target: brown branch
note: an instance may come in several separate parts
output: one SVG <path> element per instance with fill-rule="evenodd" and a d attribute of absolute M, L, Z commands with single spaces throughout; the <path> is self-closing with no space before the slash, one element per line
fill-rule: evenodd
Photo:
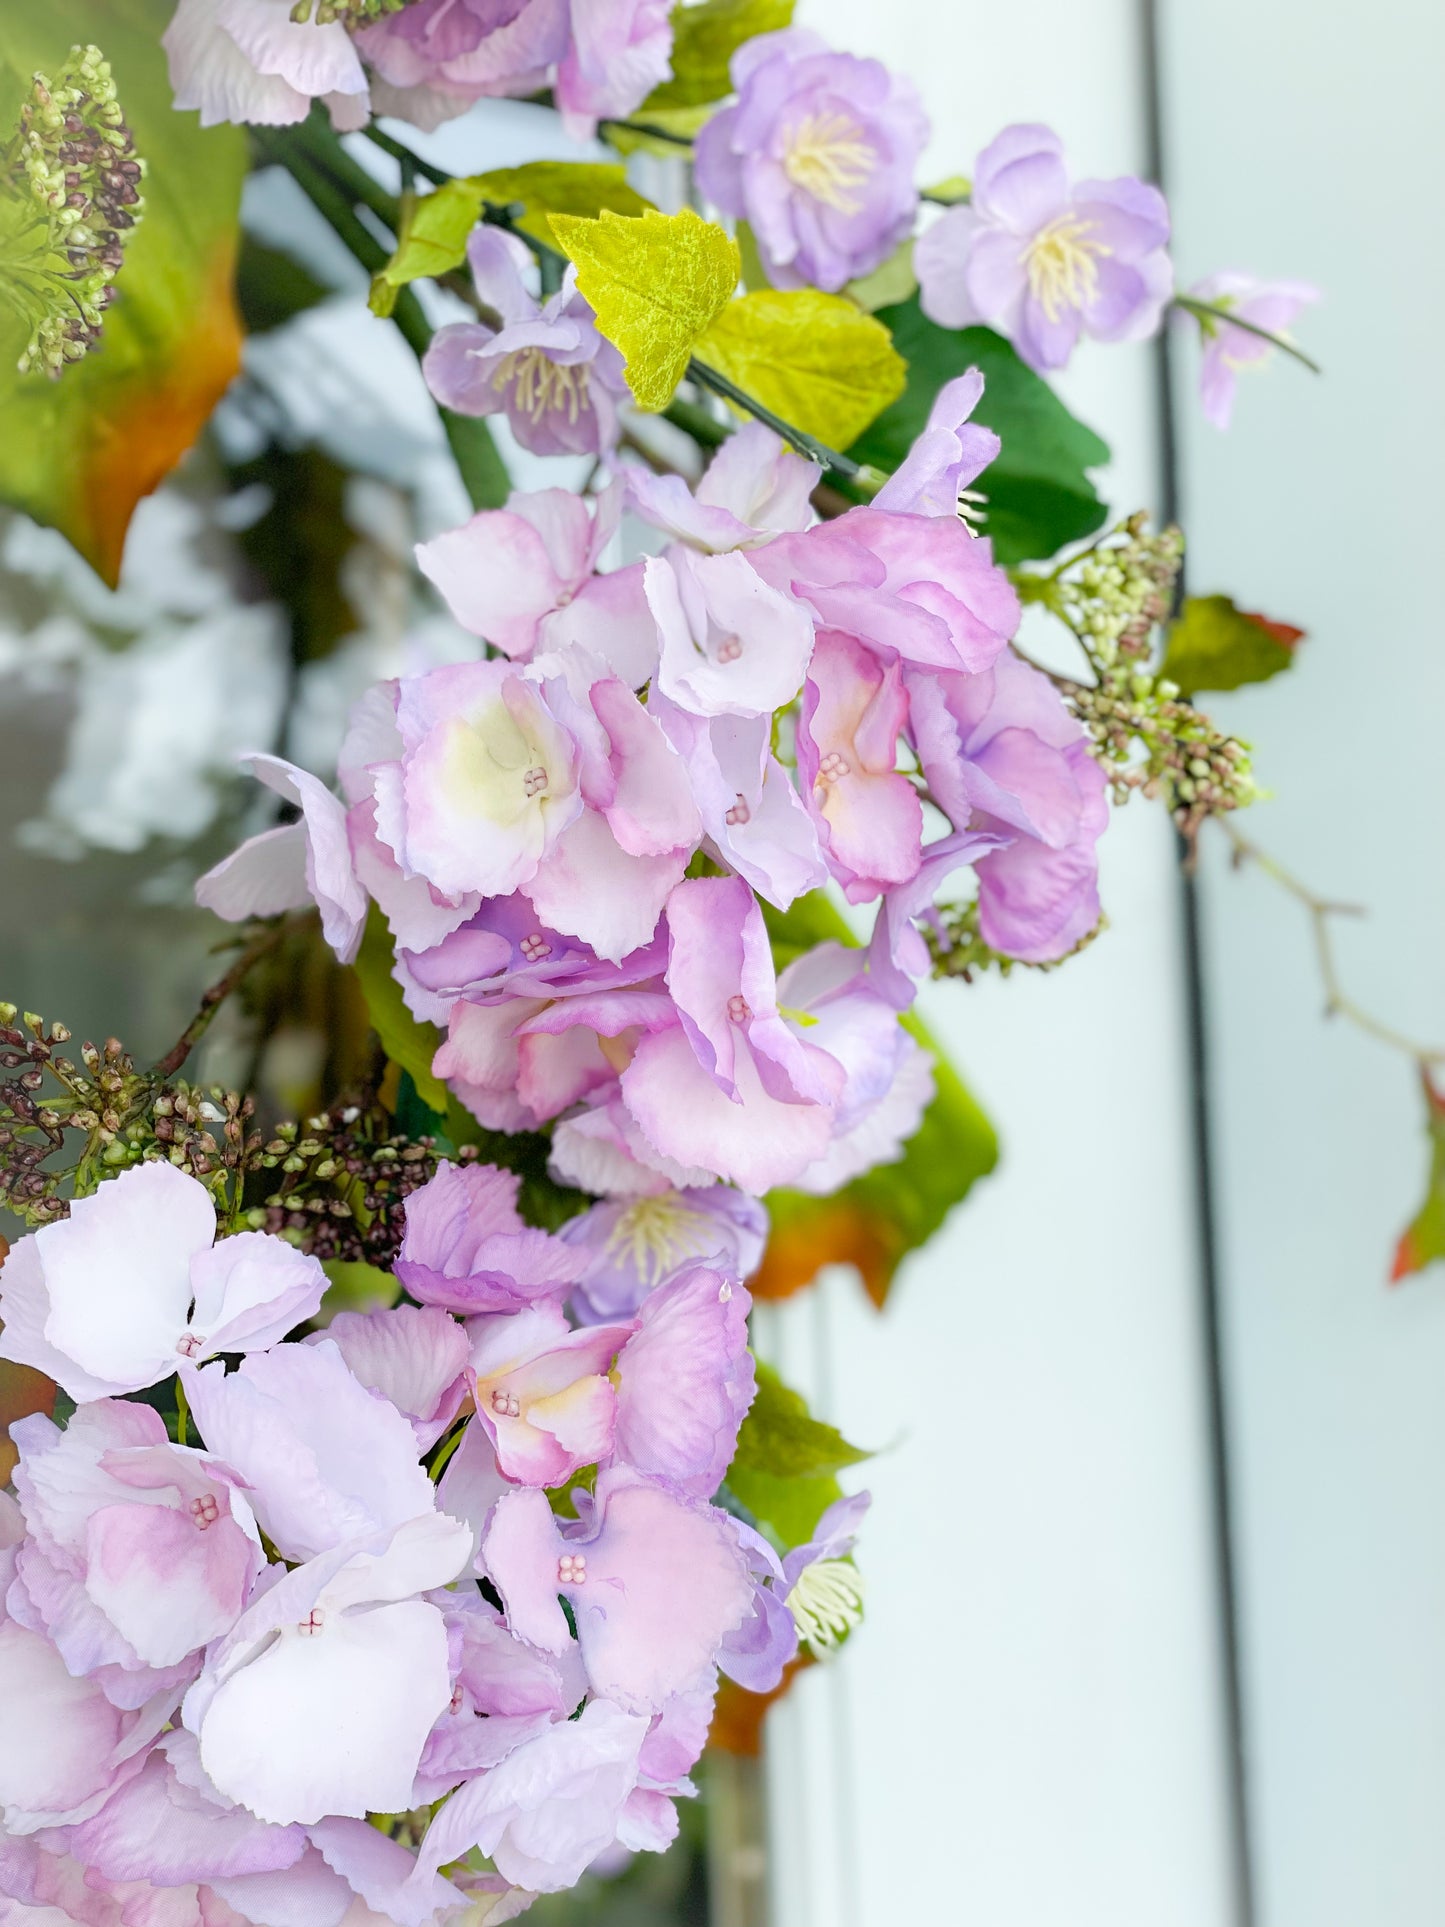
<path fill-rule="evenodd" d="M 226 973 L 205 991 L 197 1011 L 173 1046 L 153 1065 L 153 1077 L 163 1083 L 176 1074 L 208 1030 L 219 1008 L 238 987 L 256 963 L 278 945 L 284 937 L 297 927 L 298 919 L 288 918 L 267 924 L 247 943 Z"/>
<path fill-rule="evenodd" d="M 1217 819 L 1221 831 L 1231 845 L 1235 868 L 1251 862 L 1301 904 L 1309 915 L 1316 956 L 1326 999 L 1326 1015 L 1340 1015 L 1367 1035 L 1413 1059 L 1425 1073 L 1433 1065 L 1445 1063 L 1445 1047 L 1426 1046 L 1380 1020 L 1356 1002 L 1343 988 L 1335 956 L 1331 920 L 1343 916 L 1364 916 L 1363 906 L 1332 901 L 1319 897 L 1275 859 L 1223 819 Z"/>

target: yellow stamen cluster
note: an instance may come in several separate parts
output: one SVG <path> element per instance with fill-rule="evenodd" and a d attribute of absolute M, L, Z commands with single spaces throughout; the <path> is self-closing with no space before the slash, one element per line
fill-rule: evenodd
<path fill-rule="evenodd" d="M 863 186 L 877 165 L 877 154 L 858 123 L 847 114 L 837 110 L 822 110 L 806 115 L 792 128 L 782 162 L 783 170 L 794 185 L 845 216 L 858 213 L 864 205 L 856 190 Z"/>

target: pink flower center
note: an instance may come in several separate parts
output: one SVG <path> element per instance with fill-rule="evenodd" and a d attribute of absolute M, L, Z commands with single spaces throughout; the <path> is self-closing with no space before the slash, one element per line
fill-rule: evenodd
<path fill-rule="evenodd" d="M 727 1013 L 731 1021 L 737 1024 L 742 1024 L 748 1021 L 753 1013 L 745 998 L 737 993 L 728 1000 Z"/>
<path fill-rule="evenodd" d="M 586 1556 L 579 1554 L 563 1554 L 559 1561 L 558 1572 L 558 1584 L 563 1585 L 580 1586 L 586 1582 Z"/>
<path fill-rule="evenodd" d="M 297 1624 L 297 1631 L 301 1636 L 318 1637 L 324 1629 L 325 1615 L 320 1607 L 312 1609 L 305 1620 Z"/>
<path fill-rule="evenodd" d="M 741 640 L 735 634 L 725 638 L 719 645 L 716 652 L 718 662 L 726 664 L 735 661 L 743 654 L 743 646 Z"/>
<path fill-rule="evenodd" d="M 204 1531 L 217 1522 L 220 1515 L 220 1509 L 217 1499 L 209 1493 L 190 1502 L 189 1511 L 197 1530 Z"/>
<path fill-rule="evenodd" d="M 750 820 L 750 808 L 741 793 L 737 793 L 735 804 L 729 808 L 725 815 L 725 821 L 728 826 L 734 827 L 747 824 Z"/>
<path fill-rule="evenodd" d="M 494 1413 L 498 1416 L 510 1418 L 520 1417 L 520 1401 L 516 1394 L 503 1390 L 494 1390 L 491 1394 L 491 1403 Z"/>
<path fill-rule="evenodd" d="M 551 955 L 551 945 L 538 933 L 531 933 L 522 940 L 519 947 L 527 961 L 538 962 Z"/>
<path fill-rule="evenodd" d="M 192 1331 L 187 1331 L 178 1339 L 175 1349 L 178 1354 L 188 1359 L 194 1359 L 202 1349 L 203 1341 L 200 1335 Z"/>
<path fill-rule="evenodd" d="M 532 766 L 523 775 L 523 786 L 526 796 L 530 798 L 546 792 L 548 784 L 548 772 L 544 766 Z"/>
<path fill-rule="evenodd" d="M 850 773 L 850 766 L 847 760 L 840 752 L 831 751 L 820 762 L 817 777 L 818 784 L 825 786 L 831 785 Z"/>

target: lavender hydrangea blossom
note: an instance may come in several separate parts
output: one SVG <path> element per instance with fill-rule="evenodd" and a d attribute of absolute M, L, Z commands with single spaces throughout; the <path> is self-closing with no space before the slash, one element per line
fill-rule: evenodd
<path fill-rule="evenodd" d="M 739 100 L 710 118 L 698 137 L 694 152 L 697 183 L 705 197 L 726 213 L 750 222 L 769 278 L 779 288 L 814 286 L 832 292 L 879 266 L 910 231 L 918 201 L 912 173 L 930 132 L 928 120 L 913 84 L 889 73 L 879 62 L 833 52 L 819 36 L 800 27 L 747 40 L 732 58 L 731 75 Z"/>
<path fill-rule="evenodd" d="M 1263 366 L 1275 351 L 1274 344 L 1262 334 L 1230 324 L 1229 316 L 1237 315 L 1240 320 L 1273 335 L 1284 335 L 1301 310 L 1319 298 L 1319 290 L 1309 283 L 1292 281 L 1265 282 L 1238 271 L 1224 270 L 1193 285 L 1188 291 L 1191 299 L 1228 312 L 1224 315 L 1198 316 L 1203 345 L 1200 379 L 1200 399 L 1205 419 L 1222 431 L 1230 425 L 1239 373 Z"/>
<path fill-rule="evenodd" d="M 569 266 L 561 288 L 542 305 L 530 294 L 523 276 L 532 257 L 521 241 L 496 229 L 479 226 L 468 243 L 468 259 L 479 302 L 498 317 L 499 327 L 480 321 L 449 324 L 438 330 L 423 360 L 423 373 L 436 400 L 457 412 L 477 416 L 505 413 L 516 439 L 535 454 L 606 454 L 615 446 L 619 430 L 617 404 L 626 391 L 619 351 L 597 333 L 589 304 L 576 292 L 575 271 Z"/>
<path fill-rule="evenodd" d="M 924 313 L 945 328 L 985 322 L 1010 338 L 1025 361 L 1041 372 L 1066 365 L 1081 333 L 1108 342 L 1141 340 L 1156 332 L 1174 283 L 1167 248 L 1170 231 L 1168 208 L 1159 190 L 1132 177 L 1070 183 L 1060 138 L 1045 125 L 1024 124 L 1007 127 L 977 158 L 970 203 L 952 208 L 919 239 L 914 256 Z"/>

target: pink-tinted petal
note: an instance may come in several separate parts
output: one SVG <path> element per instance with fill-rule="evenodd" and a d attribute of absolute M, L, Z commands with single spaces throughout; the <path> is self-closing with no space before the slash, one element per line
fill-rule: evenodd
<path fill-rule="evenodd" d="M 507 1494 L 494 1505 L 482 1543 L 481 1560 L 502 1594 L 509 1627 L 518 1636 L 542 1651 L 557 1654 L 565 1652 L 572 1639 L 567 1619 L 558 1601 L 559 1559 L 568 1549 L 544 1492 L 531 1488 Z"/>
<path fill-rule="evenodd" d="M 536 1892 L 560 1891 L 575 1884 L 590 1863 L 615 1837 L 622 1808 L 637 1781 L 639 1752 L 647 1731 L 647 1721 L 605 1701 L 592 1701 L 577 1720 L 560 1722 L 517 1750 L 489 1773 L 473 1779 L 447 1802 L 434 1819 L 420 1850 L 416 1878 L 420 1881 L 476 1848 L 489 1855 L 505 1878 Z"/>
<path fill-rule="evenodd" d="M 96 1874 L 109 1882 L 145 1881 L 168 1887 L 212 1878 L 278 1871 L 294 1865 L 306 1850 L 306 1836 L 299 1827 L 268 1827 L 242 1808 L 221 1806 L 180 1781 L 163 1752 L 152 1753 L 142 1772 L 120 1789 L 99 1813 L 71 1834 L 71 1850 Z"/>
<path fill-rule="evenodd" d="M 542 921 L 589 944 L 600 956 L 616 963 L 651 940 L 668 895 L 684 875 L 690 851 L 686 849 L 660 856 L 632 856 L 623 850 L 605 817 L 586 810 L 560 835 L 522 887 Z"/>
<path fill-rule="evenodd" d="M 618 1460 L 638 1470 L 665 1479 L 698 1498 L 711 1498 L 732 1458 L 740 1424 L 754 1393 L 754 1371 L 747 1345 L 747 1315 L 752 1301 L 745 1289 L 712 1270 L 694 1270 L 646 1296 L 640 1308 L 640 1328 L 627 1343 L 618 1360 L 617 1421 L 614 1448 Z"/>
<path fill-rule="evenodd" d="M 723 1177 L 758 1195 L 789 1182 L 825 1151 L 831 1132 L 831 1109 L 820 1103 L 783 1103 L 764 1089 L 750 1050 L 738 1053 L 736 1078 L 739 1102 L 732 1102 L 698 1061 L 680 1026 L 643 1037 L 621 1080 L 623 1100 L 648 1142 L 663 1157 L 678 1165 Z"/>
<path fill-rule="evenodd" d="M 421 1452 L 429 1450 L 453 1422 L 466 1394 L 465 1375 L 470 1356 L 466 1331 L 447 1311 L 433 1307 L 399 1306 L 367 1314 L 343 1313 L 332 1319 L 324 1334 L 338 1348 L 350 1371 L 362 1385 L 384 1397 L 410 1420 Z M 315 1335 L 307 1343 L 320 1342 Z"/>
<path fill-rule="evenodd" d="M 727 1516 L 680 1500 L 661 1488 L 606 1470 L 598 1478 L 597 1501 L 602 1520 L 601 1532 L 585 1544 L 586 1582 L 569 1588 L 583 1657 L 595 1691 L 631 1710 L 653 1711 L 708 1673 L 724 1637 L 741 1623 L 751 1605 L 752 1585 L 745 1562 Z"/>

